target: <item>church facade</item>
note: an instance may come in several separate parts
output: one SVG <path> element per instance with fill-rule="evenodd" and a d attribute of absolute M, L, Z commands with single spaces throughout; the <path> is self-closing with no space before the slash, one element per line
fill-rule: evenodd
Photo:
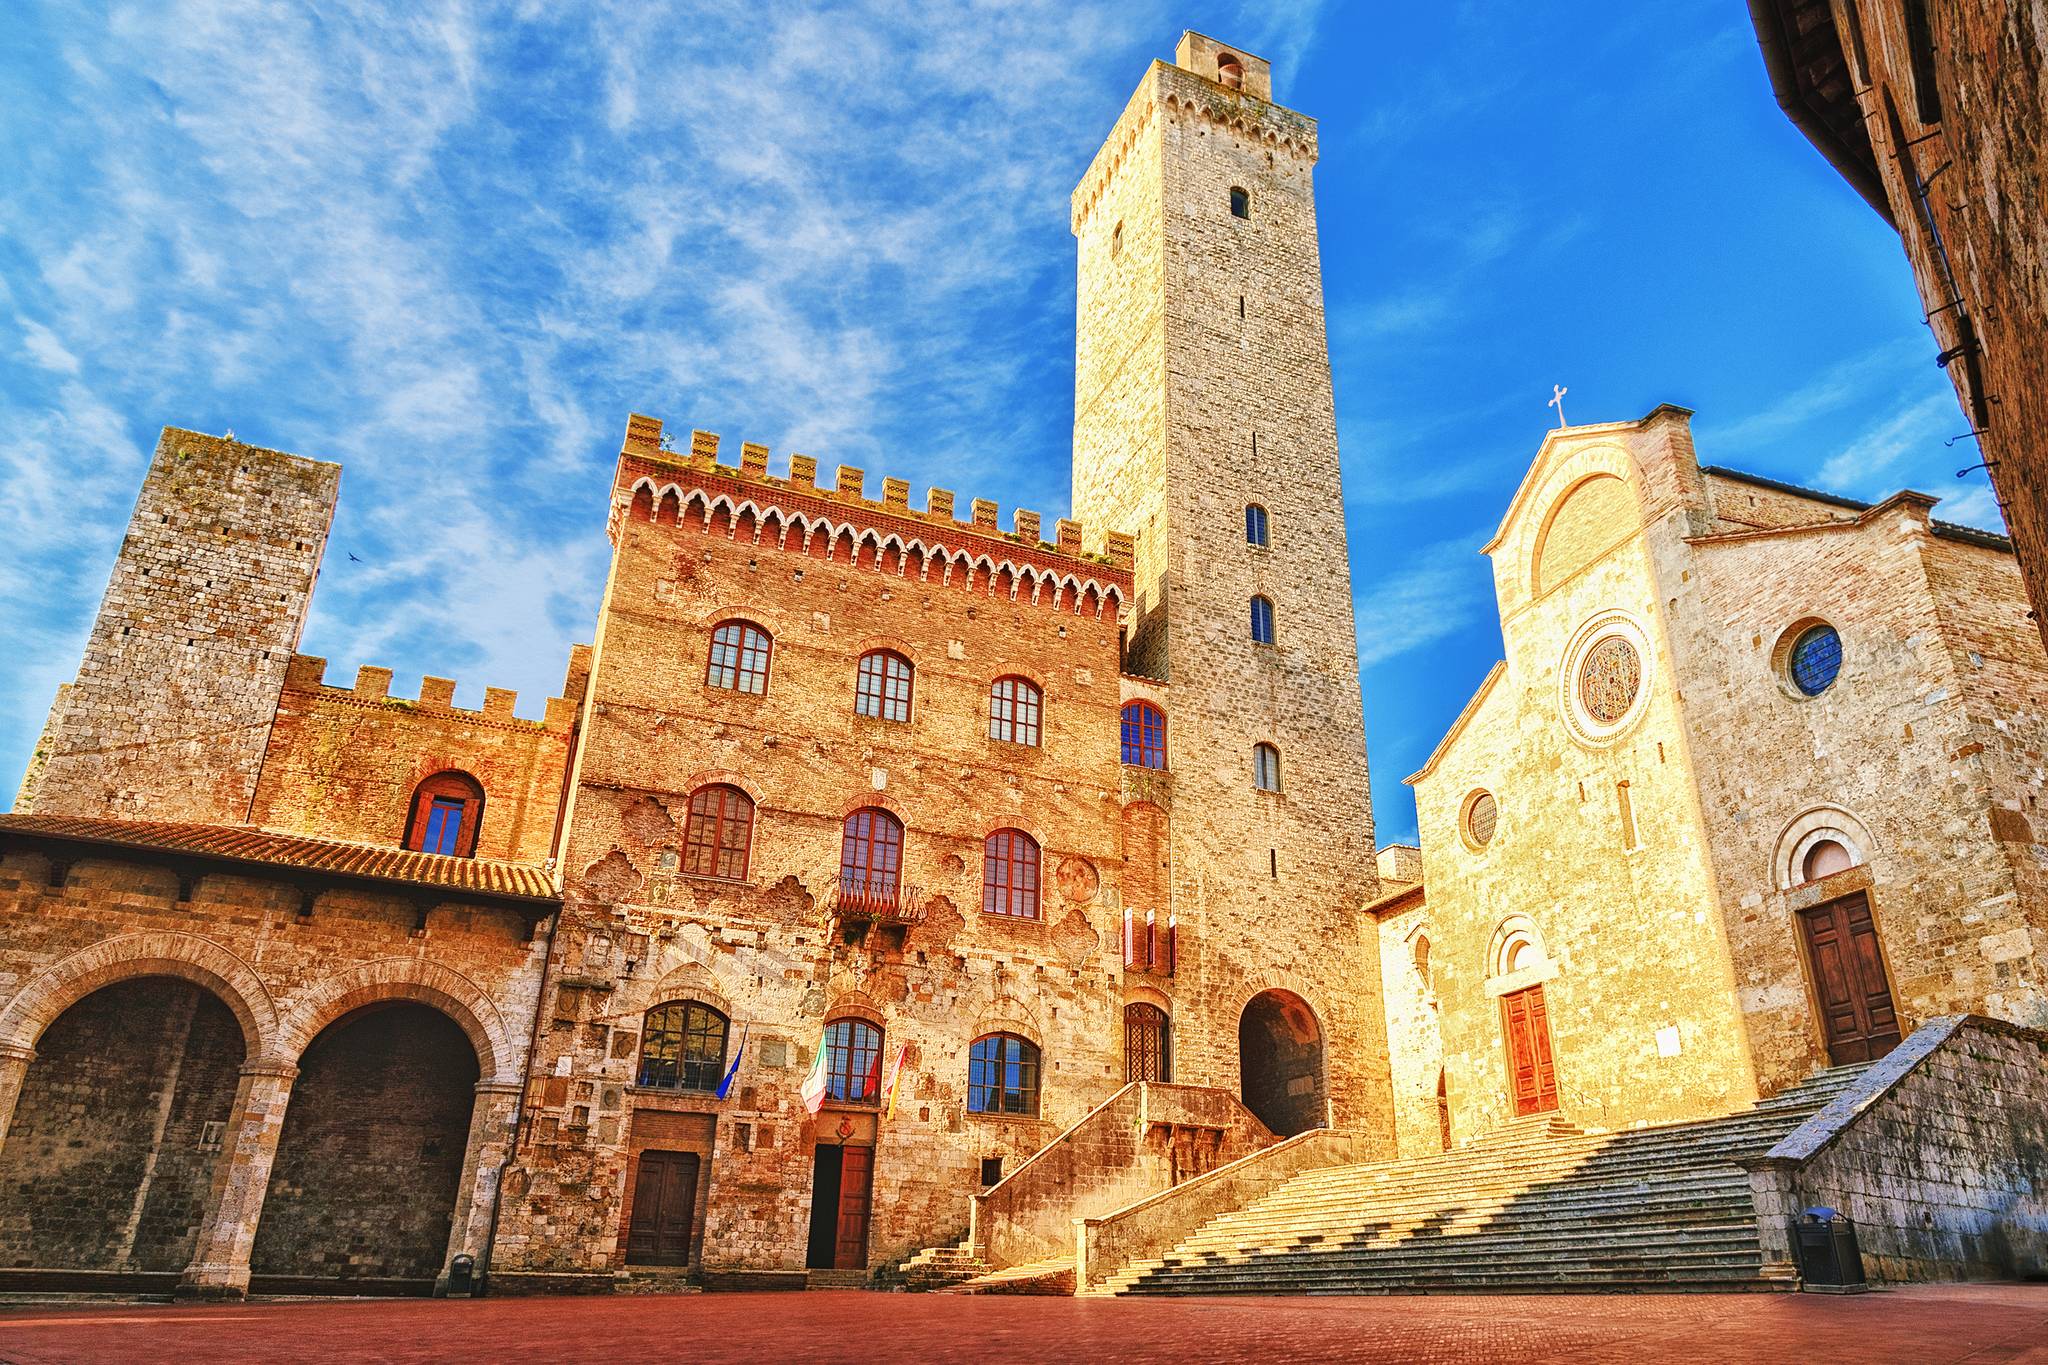
<path fill-rule="evenodd" d="M 1698 463 L 1685 410 L 1663 406 L 1641 420 L 1551 431 L 1489 545 L 1506 654 L 1413 778 L 1422 848 L 1389 859 L 1379 916 L 1403 1151 L 1428 1151 L 1534 1114 L 1556 1113 L 1594 1130 L 1731 1112 L 1821 1070 L 1881 1057 L 1928 1019 L 1973 1011 L 2035 1028 L 2048 1024 L 2048 909 L 2037 811 L 2048 722 L 2048 674 L 2009 542 L 1931 518 L 1932 498 L 1906 492 L 1872 506 Z"/>

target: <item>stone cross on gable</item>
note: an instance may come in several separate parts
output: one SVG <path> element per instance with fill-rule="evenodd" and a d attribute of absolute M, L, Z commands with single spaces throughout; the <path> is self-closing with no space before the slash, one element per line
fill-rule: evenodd
<path fill-rule="evenodd" d="M 1568 425 L 1566 421 L 1562 406 L 1562 399 L 1568 391 L 1567 387 L 1559 385 L 1553 385 L 1553 398 L 1545 405 L 1556 407 L 1558 414 L 1558 425 L 1560 429 Z"/>

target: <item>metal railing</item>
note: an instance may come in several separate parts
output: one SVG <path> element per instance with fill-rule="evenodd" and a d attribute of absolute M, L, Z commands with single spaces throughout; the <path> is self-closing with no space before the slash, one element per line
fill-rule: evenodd
<path fill-rule="evenodd" d="M 910 925 L 923 922 L 926 916 L 924 897 L 920 888 L 893 877 L 878 877 L 841 873 L 828 894 L 827 916 L 838 922 Z"/>

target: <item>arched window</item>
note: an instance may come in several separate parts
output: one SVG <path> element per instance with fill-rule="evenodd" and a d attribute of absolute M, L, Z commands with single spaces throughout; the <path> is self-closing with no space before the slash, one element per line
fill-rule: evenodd
<path fill-rule="evenodd" d="M 683 869 L 690 874 L 743 880 L 747 873 L 755 804 L 744 791 L 722 783 L 698 788 L 690 797 L 686 821 Z"/>
<path fill-rule="evenodd" d="M 715 1092 L 722 1079 L 726 1057 L 728 1021 L 720 1011 L 698 1001 L 669 1002 L 648 1011 L 644 1020 L 637 1084 L 645 1087 Z"/>
<path fill-rule="evenodd" d="M 971 1046 L 968 1107 L 971 1112 L 1036 1117 L 1039 1106 L 1040 1049 L 1027 1040 L 1014 1034 L 998 1033 L 977 1038 Z"/>
<path fill-rule="evenodd" d="M 1255 644 L 1272 645 L 1275 641 L 1274 609 L 1271 600 L 1262 595 L 1255 595 L 1251 600 L 1251 634 Z"/>
<path fill-rule="evenodd" d="M 1121 252 L 1123 233 L 1123 225 L 1121 221 L 1115 224 L 1110 241 L 1109 250 L 1112 259 L 1119 257 Z"/>
<path fill-rule="evenodd" d="M 758 695 L 766 694 L 772 648 L 771 637 L 759 627 L 747 621 L 731 620 L 720 624 L 714 629 L 707 661 L 706 682 L 708 686 Z"/>
<path fill-rule="evenodd" d="M 1163 770 L 1166 766 L 1166 717 L 1159 708 L 1147 702 L 1135 701 L 1123 706 L 1121 716 L 1121 732 L 1122 764 Z"/>
<path fill-rule="evenodd" d="M 1003 829 L 990 834 L 985 841 L 983 912 L 1032 919 L 1038 918 L 1040 905 L 1040 847 L 1029 834 L 1017 829 Z"/>
<path fill-rule="evenodd" d="M 1431 947 L 1429 938 L 1425 935 L 1417 935 L 1413 945 L 1413 961 L 1418 974 L 1427 988 L 1431 983 L 1430 967 Z"/>
<path fill-rule="evenodd" d="M 1244 69 L 1239 59 L 1233 54 L 1226 52 L 1218 56 L 1218 82 L 1227 88 L 1234 90 L 1242 90 Z"/>
<path fill-rule="evenodd" d="M 844 1103 L 872 1103 L 878 1099 L 881 1084 L 882 1030 L 864 1020 L 848 1018 L 829 1022 L 825 1031 L 827 1098 Z"/>
<path fill-rule="evenodd" d="M 1042 695 L 1038 687 L 1022 677 L 1006 677 L 997 680 L 991 688 L 989 734 L 991 739 L 1033 746 L 1039 745 Z"/>
<path fill-rule="evenodd" d="M 1254 746 L 1254 770 L 1255 786 L 1262 791 L 1277 792 L 1280 788 L 1279 756 L 1276 746 L 1261 742 Z"/>
<path fill-rule="evenodd" d="M 1124 1013 L 1126 1064 L 1126 1081 L 1171 1081 L 1169 1019 L 1163 1010 L 1149 1003 L 1137 1002 L 1126 1006 Z"/>
<path fill-rule="evenodd" d="M 484 803 L 484 791 L 478 782 L 466 773 L 450 770 L 433 774 L 421 781 L 413 794 L 404 846 L 415 851 L 466 858 L 474 856 Z"/>
<path fill-rule="evenodd" d="M 897 722 L 907 722 L 910 717 L 913 671 L 908 660 L 893 651 L 877 650 L 863 655 L 859 662 L 857 681 L 856 710 L 858 714 Z"/>
<path fill-rule="evenodd" d="M 841 892 L 892 902 L 898 890 L 904 827 L 895 817 L 885 810 L 870 807 L 857 810 L 846 818 L 843 827 L 841 875 Z"/>
<path fill-rule="evenodd" d="M 1230 211 L 1233 216 L 1242 219 L 1249 219 L 1249 192 L 1240 187 L 1232 187 L 1229 194 Z"/>
<path fill-rule="evenodd" d="M 1266 509 L 1259 504 L 1248 504 L 1245 510 L 1246 540 L 1249 545 L 1256 548 L 1267 548 L 1269 544 L 1269 521 Z"/>

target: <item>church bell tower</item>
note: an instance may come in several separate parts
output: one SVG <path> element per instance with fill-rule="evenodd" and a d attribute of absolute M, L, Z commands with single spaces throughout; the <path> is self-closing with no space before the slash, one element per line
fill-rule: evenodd
<path fill-rule="evenodd" d="M 1359 910 L 1377 886 L 1350 576 L 1322 294 L 1313 184 L 1316 121 L 1273 102 L 1269 62 L 1191 31 L 1181 38 L 1173 64 L 1153 63 L 1072 197 L 1072 228 L 1078 242 L 1074 515 L 1093 530 L 1129 533 L 1136 541 L 1136 597 L 1128 621 L 1126 672 L 1165 683 L 1172 893 L 1190 967 L 1176 982 L 1178 1080 L 1253 1089 L 1262 992 L 1285 1004 L 1295 1045 L 1307 1029 L 1319 1034 L 1322 1075 L 1280 1077 L 1299 1118 L 1318 1105 L 1337 1123 L 1375 1125 L 1388 1113 L 1387 1058 L 1376 941 Z"/>

